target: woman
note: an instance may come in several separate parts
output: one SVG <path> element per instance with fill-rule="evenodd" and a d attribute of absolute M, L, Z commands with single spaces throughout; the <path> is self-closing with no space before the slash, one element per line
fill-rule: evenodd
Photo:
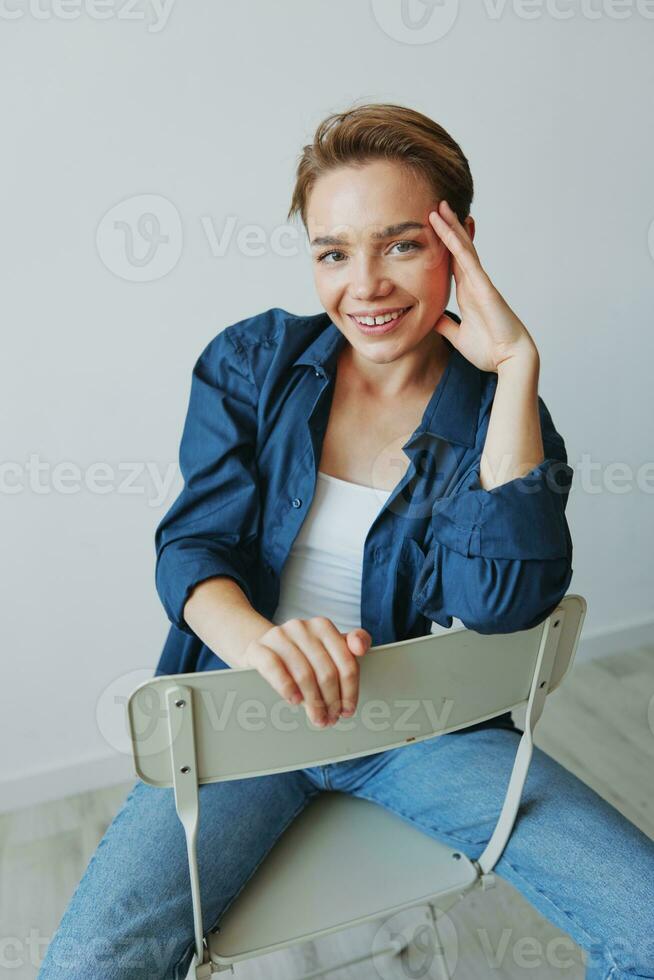
<path fill-rule="evenodd" d="M 301 157 L 289 217 L 299 212 L 309 236 L 315 282 L 324 313 L 300 318 L 276 307 L 225 328 L 207 345 L 196 364 L 179 456 L 185 487 L 156 530 L 157 587 L 172 626 L 156 671 L 162 675 L 240 665 L 255 668 L 289 703 L 302 704 L 313 723 L 324 727 L 357 711 L 359 660 L 374 645 L 450 627 L 455 620 L 481 633 L 521 631 L 543 621 L 568 590 L 573 547 L 564 513 L 572 477 L 563 441 L 538 393 L 539 357 L 535 341 L 484 272 L 473 243 L 472 178 L 462 149 L 437 123 L 401 105 L 363 105 L 325 119 Z M 342 763 L 202 786 L 198 853 L 205 927 L 211 930 L 290 822 L 322 789 L 336 789 L 377 801 L 439 840 L 478 858 L 495 827 L 520 734 L 509 713 L 457 732 Z M 536 747 L 512 837 L 494 869 L 586 951 L 587 978 L 653 978 L 654 844 L 592 790 Z M 184 977 L 194 956 L 185 844 L 172 793 L 137 782 L 95 852 L 51 944 L 39 975 L 46 980 L 100 975 L 104 978 Z M 461 318 L 446 311 L 453 276 Z"/>

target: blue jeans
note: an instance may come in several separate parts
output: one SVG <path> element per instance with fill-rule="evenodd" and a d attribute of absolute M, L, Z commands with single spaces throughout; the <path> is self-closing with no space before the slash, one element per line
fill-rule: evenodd
<path fill-rule="evenodd" d="M 520 736 L 519 730 L 493 727 L 441 735 L 424 741 L 338 763 L 270 775 L 200 785 L 200 824 L 197 843 L 205 935 L 220 922 L 220 918 L 287 826 L 318 793 L 329 789 L 376 801 L 428 835 L 475 858 L 480 855 L 496 824 Z M 534 908 L 568 935 L 585 951 L 586 979 L 654 978 L 654 843 L 607 802 L 544 752 L 535 747 L 513 835 L 493 871 L 514 886 Z M 154 788 L 138 779 L 95 851 L 48 948 L 39 973 L 39 980 L 146 980 L 186 977 L 194 952 L 191 900 L 184 832 L 175 810 L 173 789 Z M 555 978 L 570 959 L 570 948 L 558 946 L 540 959 Z M 531 943 L 524 975 L 533 975 L 534 947 Z M 480 955 L 494 956 L 499 939 L 488 947 L 480 943 Z M 487 971 L 500 977 L 501 967 Z"/>

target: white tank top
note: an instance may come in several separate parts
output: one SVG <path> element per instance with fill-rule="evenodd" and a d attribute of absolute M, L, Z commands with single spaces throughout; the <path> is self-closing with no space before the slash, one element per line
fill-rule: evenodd
<path fill-rule="evenodd" d="M 370 526 L 393 491 L 352 483 L 318 471 L 315 494 L 308 514 L 294 542 L 280 579 L 280 599 L 272 621 L 279 624 L 295 617 L 304 619 L 321 614 L 332 620 L 339 631 L 344 633 L 361 626 L 360 598 L 364 543 Z"/>
<path fill-rule="evenodd" d="M 295 617 L 306 619 L 318 615 L 327 616 L 343 634 L 361 626 L 360 598 L 364 543 L 371 525 L 392 491 L 352 483 L 318 471 L 315 495 L 309 512 L 291 549 L 280 578 L 280 599 L 272 620 L 277 625 Z M 454 617 L 451 629 L 431 622 L 431 633 L 449 633 L 452 629 L 465 628 L 460 619 Z"/>

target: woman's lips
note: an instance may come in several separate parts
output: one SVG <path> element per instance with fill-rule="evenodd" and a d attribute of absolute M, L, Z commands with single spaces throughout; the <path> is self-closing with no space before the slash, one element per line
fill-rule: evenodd
<path fill-rule="evenodd" d="M 379 325 L 368 326 L 359 323 L 352 314 L 348 314 L 359 330 L 363 333 L 369 335 L 380 335 L 385 334 L 393 330 L 401 322 L 412 307 L 408 307 L 401 315 L 386 323 Z"/>

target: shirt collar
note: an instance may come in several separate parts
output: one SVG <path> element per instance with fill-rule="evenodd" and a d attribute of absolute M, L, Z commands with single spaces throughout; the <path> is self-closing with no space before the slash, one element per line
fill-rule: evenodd
<path fill-rule="evenodd" d="M 422 421 L 413 434 L 414 438 L 424 433 L 470 447 L 475 447 L 481 399 L 481 371 L 465 358 L 448 340 L 444 338 L 451 350 L 449 359 L 442 377 L 435 389 L 425 410 Z M 332 377 L 335 371 L 337 357 L 346 342 L 346 337 L 324 313 L 325 327 L 295 361 L 294 365 L 306 364 L 322 371 Z M 446 309 L 446 312 L 456 323 L 460 323 L 460 317 Z"/>

